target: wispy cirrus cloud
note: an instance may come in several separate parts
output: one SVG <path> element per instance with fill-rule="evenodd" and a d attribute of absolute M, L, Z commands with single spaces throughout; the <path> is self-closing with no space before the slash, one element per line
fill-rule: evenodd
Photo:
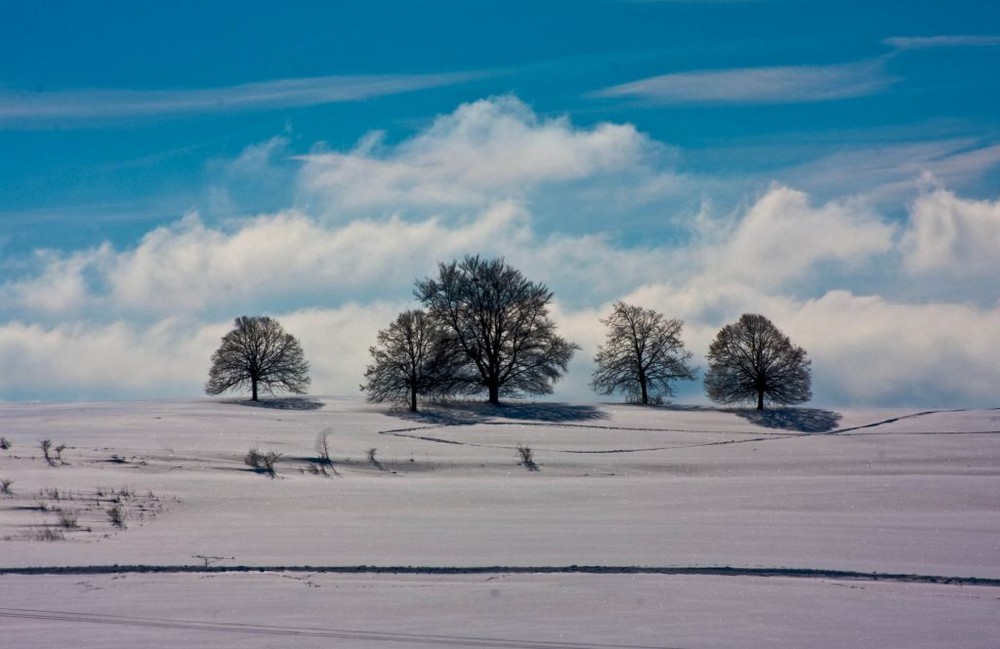
<path fill-rule="evenodd" d="M 660 104 L 764 104 L 813 102 L 862 96 L 878 93 L 898 80 L 886 71 L 881 59 L 844 64 L 821 66 L 781 66 L 723 69 L 673 73 L 650 77 L 596 91 L 590 96 L 601 98 L 634 98 Z"/>
<path fill-rule="evenodd" d="M 883 44 L 888 45 L 899 51 L 927 49 L 946 47 L 987 47 L 1000 45 L 1000 36 L 986 35 L 937 35 L 935 36 L 903 37 L 892 37 L 882 40 Z"/>
<path fill-rule="evenodd" d="M 202 113 L 219 113 L 307 106 L 359 100 L 461 83 L 476 78 L 479 74 L 459 72 L 439 74 L 339 76 L 282 79 L 213 88 L 161 90 L 90 88 L 47 91 L 32 91 L 0 88 L 0 126 L 37 124 Z"/>

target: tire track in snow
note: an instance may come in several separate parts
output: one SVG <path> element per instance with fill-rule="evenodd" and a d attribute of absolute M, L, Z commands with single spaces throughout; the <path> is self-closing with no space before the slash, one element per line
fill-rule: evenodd
<path fill-rule="evenodd" d="M 615 645 L 574 642 L 493 638 L 468 636 L 424 634 L 309 627 L 217 622 L 141 617 L 62 611 L 10 608 L 0 608 L 0 618 L 54 622 L 80 623 L 170 630 L 269 636 L 405 643 L 441 646 L 481 647 L 507 649 L 611 649 L 616 646 L 625 649 L 674 649 L 678 648 L 615 644 Z"/>
<path fill-rule="evenodd" d="M 466 424 L 436 424 L 378 431 L 378 435 L 384 435 L 452 445 L 509 450 L 516 446 L 479 444 L 417 434 L 418 432 L 464 425 L 471 426 L 510 426 L 556 428 L 574 428 L 613 431 L 734 435 L 756 435 L 752 438 L 669 446 L 650 447 L 630 449 L 582 450 L 538 448 L 544 452 L 574 454 L 619 454 L 671 450 L 748 443 L 755 443 L 819 435 L 837 435 L 850 436 L 858 431 L 880 427 L 900 421 L 934 414 L 969 411 L 967 409 L 931 410 L 889 418 L 875 422 L 821 433 L 787 431 L 770 433 L 758 431 L 731 431 L 638 427 L 536 422 L 478 422 Z M 987 435 L 1000 434 L 998 431 L 943 432 L 939 431 L 904 431 L 897 433 L 888 432 L 884 434 L 902 434 L 915 435 L 964 434 Z"/>
<path fill-rule="evenodd" d="M 909 419 L 947 412 L 965 412 L 965 409 L 958 409 L 956 410 L 930 410 L 891 418 L 867 424 L 841 429 L 834 430 L 829 433 L 835 435 L 866 429 L 874 428 L 904 420 Z"/>
<path fill-rule="evenodd" d="M 454 575 L 535 574 L 540 575 L 643 575 L 748 577 L 816 579 L 985 586 L 1000 588 L 1000 578 L 967 577 L 901 573 L 883 573 L 814 568 L 706 566 L 658 566 L 596 565 L 532 566 L 407 566 L 344 565 L 324 566 L 300 565 L 237 565 L 149 564 L 123 565 L 101 565 L 14 567 L 0 567 L 0 575 L 40 576 L 44 575 L 153 574 L 269 573 L 359 574 L 426 575 L 431 576 Z"/>
<path fill-rule="evenodd" d="M 693 448 L 768 441 L 809 435 L 805 433 L 767 433 L 762 437 L 761 431 L 724 431 L 622 427 L 576 424 L 562 424 L 507 422 L 477 422 L 472 426 L 513 426 L 578 428 L 617 431 L 679 433 L 730 435 L 755 435 L 759 437 L 692 444 L 628 449 L 583 450 L 540 448 L 536 450 L 554 453 L 579 454 L 619 454 Z M 464 424 L 437 424 L 433 425 L 377 431 L 379 435 L 383 435 L 451 445 L 508 450 L 516 449 L 517 446 L 483 444 L 453 440 L 425 435 L 414 434 L 420 431 L 451 427 Z"/>

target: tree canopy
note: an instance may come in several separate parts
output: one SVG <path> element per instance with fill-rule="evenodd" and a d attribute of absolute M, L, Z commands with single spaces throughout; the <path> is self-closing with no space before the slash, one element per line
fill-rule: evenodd
<path fill-rule="evenodd" d="M 811 398 L 811 363 L 803 348 L 795 346 L 768 318 L 758 314 L 743 314 L 737 322 L 724 326 L 711 344 L 707 355 L 708 367 L 704 382 L 706 395 L 715 402 L 728 404 L 755 400 L 757 409 L 763 410 L 766 403 L 788 405 L 806 402 Z"/>
<path fill-rule="evenodd" d="M 305 393 L 310 381 L 308 373 L 309 367 L 299 343 L 296 338 L 286 332 L 276 320 L 265 316 L 254 317 L 242 316 L 235 320 L 235 327 L 222 338 L 222 343 L 212 356 L 212 363 L 205 389 L 206 394 L 217 395 L 227 391 L 250 388 L 253 401 L 257 401 L 259 387 L 272 394 L 277 388 L 299 394 Z"/>
<path fill-rule="evenodd" d="M 607 395 L 623 391 L 629 399 L 644 405 L 673 395 L 672 382 L 678 380 L 694 380 L 694 370 L 687 364 L 692 354 L 685 350 L 680 338 L 683 322 L 677 319 L 669 319 L 657 311 L 617 301 L 609 318 L 600 321 L 608 328 L 605 343 L 599 348 L 594 360 L 597 366 L 592 375 L 591 387 L 598 393 Z"/>
<path fill-rule="evenodd" d="M 444 333 L 439 325 L 422 310 L 410 310 L 402 313 L 385 329 L 378 332 L 376 345 L 368 348 L 373 361 L 365 370 L 365 382 L 361 387 L 370 402 L 391 402 L 408 403 L 410 411 L 417 412 L 419 396 L 446 390 L 446 383 L 452 374 L 451 363 L 447 356 L 448 349 L 444 343 Z"/>
<path fill-rule="evenodd" d="M 524 394 L 551 394 L 553 383 L 561 378 L 578 346 L 558 336 L 547 312 L 553 295 L 544 284 L 531 282 L 502 259 L 483 260 L 478 256 L 467 256 L 461 260 L 439 264 L 439 277 L 417 280 L 414 293 L 432 317 L 446 332 L 445 342 L 456 351 L 453 381 L 453 389 L 471 394 L 486 388 L 489 403 L 498 404 L 501 396 L 515 397 Z"/>

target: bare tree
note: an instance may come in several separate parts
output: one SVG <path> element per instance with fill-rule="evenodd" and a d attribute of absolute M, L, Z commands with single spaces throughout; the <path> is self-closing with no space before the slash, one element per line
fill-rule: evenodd
<path fill-rule="evenodd" d="M 801 403 L 811 400 L 811 362 L 807 357 L 805 350 L 792 344 L 787 336 L 780 332 L 770 320 L 760 314 L 744 314 L 738 321 L 722 328 L 710 346 L 707 356 L 709 366 L 704 381 L 706 395 L 715 402 L 727 404 L 756 400 L 757 410 L 763 410 L 766 402 L 785 405 Z"/>
<path fill-rule="evenodd" d="M 447 346 L 443 345 L 444 333 L 439 325 L 422 310 L 410 310 L 400 314 L 387 328 L 378 332 L 376 345 L 368 348 L 374 362 L 365 369 L 365 382 L 360 389 L 367 394 L 367 400 L 371 402 L 393 402 L 408 403 L 411 412 L 417 412 L 418 395 L 431 394 L 443 388 L 449 377 L 451 364 L 447 358 Z"/>
<path fill-rule="evenodd" d="M 552 384 L 561 377 L 578 346 L 556 335 L 554 323 L 548 318 L 548 306 L 553 296 L 545 285 L 531 282 L 502 259 L 484 260 L 477 256 L 467 256 L 462 260 L 439 264 L 439 278 L 427 278 L 416 283 L 415 295 L 425 306 L 431 316 L 444 327 L 448 335 L 448 344 L 459 352 L 453 376 L 453 389 L 471 394 L 486 388 L 490 404 L 499 404 L 500 395 L 515 397 L 525 394 L 547 394 L 552 392 Z"/>
<path fill-rule="evenodd" d="M 258 401 L 258 387 L 270 393 L 280 389 L 300 394 L 305 392 L 309 384 L 308 366 L 298 340 L 286 332 L 277 321 L 268 317 L 253 317 L 243 316 L 236 319 L 234 329 L 224 336 L 220 347 L 214 352 L 208 381 L 205 387 L 206 394 L 215 395 L 231 390 L 250 388 L 253 401 Z"/>
<path fill-rule="evenodd" d="M 594 360 L 598 366 L 592 375 L 591 387 L 598 393 L 608 395 L 618 391 L 624 392 L 630 399 L 645 405 L 652 399 L 657 402 L 662 396 L 673 396 L 672 380 L 694 380 L 694 370 L 687 363 L 692 354 L 685 350 L 680 338 L 683 322 L 677 319 L 667 319 L 664 315 L 653 310 L 619 302 L 615 303 L 612 315 L 601 321 L 608 329 L 605 344 L 599 348 Z"/>

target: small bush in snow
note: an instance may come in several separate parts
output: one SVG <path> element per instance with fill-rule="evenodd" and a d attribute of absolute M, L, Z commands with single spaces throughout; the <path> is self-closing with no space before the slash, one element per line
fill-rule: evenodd
<path fill-rule="evenodd" d="M 325 466 L 332 466 L 332 460 L 330 456 L 329 442 L 328 441 L 329 431 L 324 431 L 317 436 L 316 445 L 316 449 L 318 456 L 318 464 Z"/>
<path fill-rule="evenodd" d="M 46 438 L 39 442 L 39 447 L 42 451 L 45 461 L 51 466 L 56 466 L 60 464 L 65 464 L 61 457 L 61 453 L 68 447 L 64 444 L 62 444 L 54 448 L 53 448 L 51 439 Z"/>
<path fill-rule="evenodd" d="M 533 459 L 533 451 L 530 447 L 518 444 L 517 449 L 518 455 L 521 460 L 520 464 L 521 464 L 530 471 L 536 471 L 540 469 Z"/>
<path fill-rule="evenodd" d="M 51 439 L 44 439 L 39 442 L 39 446 L 43 453 L 44 458 L 50 466 L 55 464 L 51 449 L 52 449 L 52 444 Z"/>
<path fill-rule="evenodd" d="M 11 447 L 11 443 L 4 437 L 0 437 L 0 449 L 5 450 L 9 449 Z"/>
<path fill-rule="evenodd" d="M 60 541 L 65 540 L 65 536 L 62 530 L 46 526 L 34 530 L 29 534 L 29 538 L 38 541 Z"/>
<path fill-rule="evenodd" d="M 125 518 L 125 512 L 121 504 L 115 503 L 105 511 L 108 517 L 113 526 L 122 529 L 126 529 Z"/>
<path fill-rule="evenodd" d="M 58 521 L 59 527 L 66 529 L 76 529 L 78 526 L 78 518 L 76 513 L 63 510 L 59 511 Z"/>
<path fill-rule="evenodd" d="M 258 448 L 254 445 L 247 453 L 243 461 L 256 472 L 267 474 L 272 478 L 276 477 L 274 465 L 281 459 L 282 455 L 273 451 L 269 451 L 265 453 L 260 452 Z"/>
<path fill-rule="evenodd" d="M 13 495 L 12 486 L 14 480 L 8 479 L 0 479 L 0 492 L 4 495 Z"/>
<path fill-rule="evenodd" d="M 377 449 L 375 447 L 367 449 L 367 456 L 368 462 L 380 470 L 385 470 L 383 466 L 376 457 Z"/>

